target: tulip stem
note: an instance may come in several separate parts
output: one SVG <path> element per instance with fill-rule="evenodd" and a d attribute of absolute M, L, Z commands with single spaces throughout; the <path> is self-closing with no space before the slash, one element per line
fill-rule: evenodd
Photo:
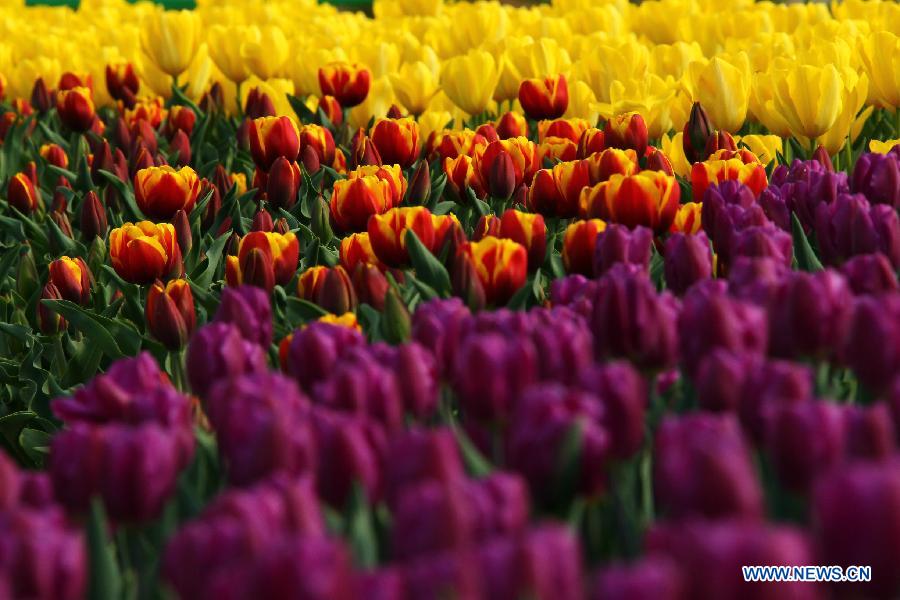
<path fill-rule="evenodd" d="M 236 85 L 236 96 L 237 114 L 239 121 L 243 121 L 243 108 L 241 98 L 241 94 L 242 90 L 243 82 L 237 82 Z"/>

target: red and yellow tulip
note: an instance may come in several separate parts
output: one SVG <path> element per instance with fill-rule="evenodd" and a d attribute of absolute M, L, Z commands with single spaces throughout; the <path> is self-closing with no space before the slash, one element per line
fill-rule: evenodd
<path fill-rule="evenodd" d="M 247 234 L 239 241 L 237 255 L 227 256 L 226 269 L 226 282 L 230 287 L 244 284 L 257 286 L 268 291 L 272 290 L 275 284 L 285 285 L 290 281 L 297 269 L 299 257 L 299 241 L 293 233 L 282 234 L 271 232 L 254 231 Z"/>
<path fill-rule="evenodd" d="M 476 242 L 467 242 L 460 251 L 466 253 L 474 266 L 479 279 L 483 287 L 487 303 L 495 306 L 504 304 L 526 283 L 528 268 L 528 254 L 524 246 L 512 240 L 488 236 Z"/>
<path fill-rule="evenodd" d="M 170 220 L 178 210 L 184 210 L 187 214 L 192 210 L 197 200 L 200 189 L 200 180 L 195 171 L 189 167 L 183 167 L 179 170 L 167 165 L 159 167 L 151 167 L 139 170 L 135 175 L 134 179 L 135 199 L 140 210 L 149 218 L 159 220 Z"/>
<path fill-rule="evenodd" d="M 645 226 L 659 233 L 667 230 L 671 224 L 679 207 L 680 187 L 674 177 L 659 171 L 642 171 L 632 175 L 613 174 L 609 180 L 600 183 L 593 187 L 582 190 L 580 201 L 581 214 L 588 218 L 599 218 L 609 222 L 620 223 L 631 228 L 641 225 Z"/>
<path fill-rule="evenodd" d="M 147 220 L 136 223 L 126 223 L 122 226 L 111 231 L 109 237 L 109 253 L 112 265 L 118 275 L 130 283 L 143 284 L 149 283 L 157 279 L 166 279 L 173 276 L 179 276 L 183 268 L 180 249 L 178 245 L 174 226 L 168 223 L 154 223 Z"/>

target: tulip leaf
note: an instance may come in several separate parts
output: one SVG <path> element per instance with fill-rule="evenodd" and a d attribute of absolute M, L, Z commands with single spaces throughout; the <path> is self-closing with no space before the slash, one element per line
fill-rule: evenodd
<path fill-rule="evenodd" d="M 823 266 L 818 258 L 811 245 L 796 214 L 792 212 L 792 227 L 794 256 L 798 266 L 801 270 L 811 272 L 823 270 Z"/>
<path fill-rule="evenodd" d="M 286 310 L 288 318 L 291 324 L 296 325 L 302 324 L 319 319 L 329 313 L 321 307 L 309 301 L 292 296 L 286 298 Z"/>
<path fill-rule="evenodd" d="M 307 106 L 303 100 L 291 94 L 287 94 L 287 98 L 289 103 L 301 122 L 306 124 L 315 122 L 316 118 L 316 114 Z"/>
<path fill-rule="evenodd" d="M 80 306 L 67 300 L 59 300 L 41 299 L 43 304 L 64 318 L 112 358 L 117 358 L 136 355 L 140 348 L 140 335 L 133 325 L 89 312 Z"/>
<path fill-rule="evenodd" d="M 410 228 L 406 233 L 405 238 L 407 250 L 416 273 L 416 277 L 431 287 L 439 294 L 445 296 L 450 293 L 451 287 L 450 277 L 446 269 L 424 245 Z"/>
<path fill-rule="evenodd" d="M 0 216 L 0 230 L 4 231 L 16 241 L 19 242 L 25 242 L 29 240 L 25 233 L 23 224 L 21 220 L 9 217 Z"/>
<path fill-rule="evenodd" d="M 424 300 L 428 300 L 439 297 L 438 292 L 433 288 L 410 273 L 405 274 L 405 281 L 409 283 L 411 287 L 415 289 Z"/>
<path fill-rule="evenodd" d="M 185 95 L 183 88 L 174 83 L 173 82 L 172 89 L 173 99 L 173 104 L 183 105 L 189 107 L 195 114 L 198 119 L 202 119 L 205 115 L 204 111 L 194 102 L 190 98 Z"/>
<path fill-rule="evenodd" d="M 559 505 L 565 505 L 571 497 L 577 493 L 580 476 L 583 439 L 583 426 L 577 421 L 571 424 L 558 450 L 557 459 L 557 468 L 555 472 L 555 481 L 553 487 L 554 500 Z"/>
<path fill-rule="evenodd" d="M 48 225 L 50 232 L 49 239 L 51 247 L 55 249 L 57 254 L 66 255 L 71 255 L 76 247 L 76 242 L 70 237 L 64 233 L 53 219 L 47 219 Z"/>
<path fill-rule="evenodd" d="M 448 180 L 445 172 L 439 171 L 437 175 L 432 178 L 430 194 L 429 195 L 429 201 L 435 208 L 441 204 L 441 199 Z M 439 215 L 444 213 L 435 213 Z M 434 208 L 431 212 L 435 212 Z"/>
<path fill-rule="evenodd" d="M 53 174 L 58 177 L 63 177 L 72 182 L 76 180 L 77 178 L 76 174 L 72 171 L 52 164 L 48 164 L 47 169 Z"/>
<path fill-rule="evenodd" d="M 449 213 L 457 206 L 455 202 L 451 201 L 442 201 L 433 206 L 431 211 L 434 215 L 439 216 L 444 215 Z"/>
<path fill-rule="evenodd" d="M 207 288 L 212 284 L 213 278 L 221 261 L 222 255 L 229 238 L 227 234 L 218 236 L 206 251 L 205 268 L 202 272 L 196 274 L 192 274 L 191 278 L 200 288 Z M 201 266 L 205 263 L 201 263 Z"/>
<path fill-rule="evenodd" d="M 470 475 L 475 478 L 480 478 L 487 477 L 494 469 L 491 463 L 479 450 L 463 430 L 453 425 L 453 431 L 456 438 L 463 461 Z"/>
<path fill-rule="evenodd" d="M 49 446 L 52 435 L 44 431 L 30 428 L 23 428 L 19 434 L 18 443 L 23 452 L 36 464 L 42 463 L 49 452 Z"/>
<path fill-rule="evenodd" d="M 122 181 L 117 175 L 101 168 L 98 172 L 103 177 L 116 189 L 119 195 L 123 200 L 131 213 L 130 218 L 134 220 L 143 220 L 143 215 L 136 203 L 133 191 L 126 182 Z"/>
<path fill-rule="evenodd" d="M 345 520 L 345 533 L 349 539 L 356 565 L 361 568 L 372 568 L 378 563 L 378 546 L 370 503 L 368 502 L 364 488 L 358 482 L 353 484 L 349 500 Z"/>
<path fill-rule="evenodd" d="M 527 282 L 513 294 L 507 304 L 507 308 L 514 310 L 526 310 L 531 305 L 531 301 L 535 296 L 533 288 L 533 281 Z"/>
<path fill-rule="evenodd" d="M 89 556 L 90 573 L 88 599 L 93 600 L 107 600 L 121 597 L 122 589 L 122 577 L 115 556 L 115 547 L 108 535 L 108 527 L 105 510 L 100 499 L 95 497 L 92 501 L 91 508 L 87 524 L 87 543 Z"/>
<path fill-rule="evenodd" d="M 21 256 L 20 247 L 0 247 L 0 274 L 0 284 L 2 284 L 13 265 L 17 263 Z"/>

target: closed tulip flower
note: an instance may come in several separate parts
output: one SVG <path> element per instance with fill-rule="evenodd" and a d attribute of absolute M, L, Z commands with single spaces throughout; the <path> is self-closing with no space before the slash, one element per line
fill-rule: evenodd
<path fill-rule="evenodd" d="M 61 120 L 66 127 L 75 132 L 82 133 L 90 129 L 96 116 L 91 90 L 86 87 L 78 87 L 58 92 L 57 101 L 57 111 Z"/>
<path fill-rule="evenodd" d="M 525 247 L 511 240 L 488 236 L 479 241 L 466 243 L 462 250 L 468 254 L 473 262 L 484 289 L 487 302 L 495 306 L 505 304 L 526 282 L 528 266 L 528 254 Z"/>
<path fill-rule="evenodd" d="M 283 157 L 278 157 L 273 164 L 266 179 L 266 196 L 269 203 L 274 207 L 290 210 L 297 201 L 299 191 L 302 181 L 302 175 L 300 167 L 296 162 L 291 162 Z"/>
<path fill-rule="evenodd" d="M 192 210 L 197 199 L 200 189 L 200 181 L 195 171 L 189 167 L 183 167 L 179 170 L 166 165 L 161 167 L 151 167 L 138 171 L 134 178 L 135 198 L 139 208 L 149 218 L 159 220 L 170 220 L 178 210 L 184 210 L 187 214 Z"/>
<path fill-rule="evenodd" d="M 179 350 L 186 344 L 196 324 L 196 318 L 193 295 L 189 284 L 183 279 L 174 279 L 165 284 L 157 282 L 150 288 L 146 302 L 146 316 L 149 330 L 154 337 L 170 350 Z"/>
<path fill-rule="evenodd" d="M 542 169 L 536 173 L 528 192 L 526 203 L 529 209 L 549 217 L 558 217 L 569 218 L 578 214 L 578 202 L 582 189 L 590 184 L 590 164 L 586 161 L 572 161 L 557 164 L 551 169 Z"/>
<path fill-rule="evenodd" d="M 673 234 L 667 239 L 665 247 L 665 275 L 667 287 L 677 294 L 684 294 L 694 283 L 712 277 L 713 257 L 709 241 L 704 232 L 700 232 L 693 235 L 687 235 L 679 233 Z"/>
<path fill-rule="evenodd" d="M 793 135 L 809 138 L 815 138 L 830 130 L 842 110 L 842 93 L 844 84 L 840 74 L 833 64 L 823 66 L 807 65 L 796 65 L 786 70 L 774 70 L 775 84 L 774 108 L 781 113 Z"/>
<path fill-rule="evenodd" d="M 158 69 L 176 79 L 187 70 L 196 54 L 202 38 L 202 25 L 199 13 L 188 10 L 169 11 L 158 9 L 148 13 L 140 25 L 140 42 L 142 50 Z"/>
<path fill-rule="evenodd" d="M 658 233 L 666 231 L 673 221 L 679 205 L 680 188 L 674 177 L 658 171 L 643 171 L 631 176 L 613 174 L 609 180 L 582 191 L 580 201 L 581 213 L 591 218 L 600 218 L 610 222 L 617 222 L 632 228 L 641 225 L 648 227 Z"/>
<path fill-rule="evenodd" d="M 278 157 L 283 157 L 290 161 L 294 161 L 298 158 L 300 150 L 300 132 L 294 120 L 286 115 L 279 117 L 261 117 L 250 122 L 249 135 L 251 153 L 256 164 L 260 169 L 268 170 Z"/>
<path fill-rule="evenodd" d="M 617 264 L 632 265 L 638 269 L 649 273 L 649 267 L 653 237 L 652 231 L 645 227 L 640 226 L 630 231 L 626 226 L 610 223 L 605 230 L 599 233 L 597 239 L 593 257 L 594 275 L 599 277 Z"/>
<path fill-rule="evenodd" d="M 554 119 L 562 117 L 568 107 L 568 88 L 566 77 L 562 74 L 554 76 L 550 76 L 543 79 L 526 79 L 521 82 L 518 93 L 519 100 L 526 115 L 533 120 Z"/>
<path fill-rule="evenodd" d="M 252 38 L 252 29 L 242 24 L 227 25 L 215 24 L 208 29 L 207 44 L 210 57 L 213 62 L 229 81 L 239 84 L 247 80 L 250 74 L 249 69 L 241 53 L 243 40 Z"/>
<path fill-rule="evenodd" d="M 183 269 L 181 252 L 177 242 L 175 230 L 171 224 L 143 221 L 135 224 L 127 223 L 111 231 L 109 238 L 109 251 L 111 263 L 117 274 L 128 282 L 140 284 L 146 284 L 158 279 L 165 279 L 171 276 L 178 276 Z"/>
<path fill-rule="evenodd" d="M 579 274 L 592 277 L 594 269 L 594 255 L 598 234 L 606 229 L 606 222 L 599 219 L 591 219 L 589 220 L 575 221 L 566 228 L 564 235 L 562 255 L 563 262 L 567 273 Z"/>
<path fill-rule="evenodd" d="M 85 305 L 89 302 L 93 277 L 86 263 L 80 257 L 73 259 L 67 256 L 63 256 L 49 264 L 50 281 L 58 288 L 63 299 L 79 304 Z"/>
<path fill-rule="evenodd" d="M 122 102 L 125 109 L 130 109 L 134 107 L 136 100 L 136 96 L 140 88 L 140 83 L 133 64 L 129 62 L 119 62 L 106 65 L 105 74 L 105 78 L 107 90 L 110 96 L 115 100 Z"/>
<path fill-rule="evenodd" d="M 615 174 L 630 176 L 640 170 L 637 153 L 632 149 L 624 150 L 617 148 L 608 148 L 591 155 L 584 161 L 589 165 L 591 184 L 593 185 L 608 180 Z"/>
<path fill-rule="evenodd" d="M 318 68 L 318 80 L 322 95 L 334 96 L 343 108 L 351 108 L 362 104 L 369 93 L 372 77 L 370 70 L 355 63 L 335 62 Z"/>
<path fill-rule="evenodd" d="M 698 202 L 688 202 L 680 205 L 670 228 L 670 231 L 674 233 L 695 234 L 700 230 L 702 221 L 701 220 L 702 203 Z"/>
<path fill-rule="evenodd" d="M 427 150 L 429 155 L 436 154 L 444 159 L 454 159 L 461 155 L 473 157 L 481 152 L 489 143 L 486 137 L 467 129 L 462 131 L 445 130 L 434 134 L 429 140 Z"/>
<path fill-rule="evenodd" d="M 239 328 L 231 323 L 223 322 L 209 323 L 199 329 L 192 337 L 188 346 L 185 362 L 189 382 L 194 393 L 201 398 L 206 398 L 212 388 L 223 379 L 232 378 L 251 373 L 264 373 L 267 369 L 265 353 L 259 345 L 243 337 Z"/>
<path fill-rule="evenodd" d="M 529 270 L 534 270 L 540 267 L 544 260 L 546 249 L 546 228 L 543 217 L 538 214 L 525 213 L 513 209 L 509 209 L 502 214 L 497 237 L 509 239 L 518 243 L 525 247 L 528 253 Z"/>
<path fill-rule="evenodd" d="M 885 204 L 896 209 L 900 208 L 900 156 L 895 153 L 881 154 L 865 153 L 859 157 L 854 167 L 851 184 L 854 192 L 863 193 L 872 204 Z"/>
<path fill-rule="evenodd" d="M 693 198 L 695 202 L 702 200 L 706 189 L 711 185 L 730 180 L 738 181 L 750 188 L 755 196 L 759 195 L 768 185 L 765 167 L 757 161 L 745 162 L 738 158 L 732 158 L 725 160 L 711 158 L 707 161 L 695 163 L 691 170 L 690 177 L 692 186 Z"/>
<path fill-rule="evenodd" d="M 539 168 L 540 162 L 537 146 L 526 138 L 521 137 L 495 141 L 488 145 L 484 152 L 476 156 L 475 166 L 483 186 L 487 187 L 491 177 L 491 171 L 496 161 L 501 154 L 507 154 L 511 160 L 513 169 L 513 188 L 517 188 L 524 183 L 530 185 L 534 175 Z"/>
<path fill-rule="evenodd" d="M 385 213 L 394 206 L 394 186 L 388 178 L 381 178 L 374 174 L 335 181 L 334 187 L 330 202 L 330 211 L 335 223 L 340 230 L 348 232 L 356 232 L 365 230 L 371 216 Z"/>
<path fill-rule="evenodd" d="M 240 44 L 240 55 L 244 63 L 255 76 L 264 81 L 272 78 L 279 74 L 282 66 L 288 58 L 290 51 L 289 43 L 282 29 L 276 25 L 267 24 L 259 27 L 251 27 L 250 34 L 243 39 Z M 236 43 L 232 38 L 231 43 Z"/>
<path fill-rule="evenodd" d="M 458 199 L 466 198 L 466 189 L 471 187 L 478 198 L 484 197 L 486 192 L 475 169 L 475 160 L 471 157 L 462 153 L 454 158 L 445 158 L 442 165 L 444 173 L 447 178 L 447 184 Z"/>
<path fill-rule="evenodd" d="M 409 167 L 419 158 L 419 131 L 418 124 L 410 117 L 398 119 L 377 119 L 371 131 L 371 138 L 383 162 L 388 165 L 397 164 L 404 169 Z"/>
<path fill-rule="evenodd" d="M 895 293 L 877 297 L 864 296 L 856 300 L 852 310 L 849 327 L 841 350 L 844 362 L 849 365 L 864 386 L 875 394 L 883 393 L 889 389 L 900 371 L 900 295 Z"/>
<path fill-rule="evenodd" d="M 896 270 L 900 264 L 900 219 L 892 207 L 881 205 L 871 206 L 861 194 L 840 194 L 833 203 L 817 205 L 815 213 L 815 231 L 821 257 L 826 264 L 839 265 L 844 261 L 856 255 L 881 252 L 889 259 Z"/>
<path fill-rule="evenodd" d="M 396 74 L 389 75 L 394 92 L 402 105 L 411 113 L 415 115 L 421 115 L 427 108 L 430 101 L 440 90 L 438 75 L 422 60 L 409 63 L 404 63 Z"/>
<path fill-rule="evenodd" d="M 10 205 L 24 214 L 29 214 L 37 210 L 41 203 L 40 197 L 32 180 L 24 173 L 16 173 L 9 181 L 7 189 L 7 199 Z"/>
<path fill-rule="evenodd" d="M 491 100 L 500 77 L 500 69 L 494 57 L 485 50 L 473 49 L 467 53 L 450 59 L 442 65 L 441 82 L 444 92 L 450 100 L 464 111 L 472 115 L 479 115 L 486 110 Z"/>
<path fill-rule="evenodd" d="M 748 110 L 751 87 L 751 66 L 747 55 L 742 52 L 729 59 L 717 56 L 709 61 L 696 61 L 691 63 L 686 74 L 686 83 L 693 100 L 702 102 L 715 128 L 732 133 L 738 132 L 743 124 Z"/>
<path fill-rule="evenodd" d="M 330 130 L 319 125 L 311 124 L 303 126 L 300 130 L 300 146 L 301 156 L 303 151 L 308 147 L 314 149 L 317 155 L 320 163 L 331 167 L 334 164 L 337 153 L 333 137 Z"/>
<path fill-rule="evenodd" d="M 342 239 L 339 246 L 339 256 L 341 265 L 350 273 L 353 273 L 358 264 L 369 264 L 377 267 L 380 263 L 372 248 L 368 232 L 361 232 L 352 234 Z"/>
<path fill-rule="evenodd" d="M 776 408 L 769 416 L 765 437 L 765 447 L 780 482 L 788 488 L 801 492 L 807 492 L 819 476 L 827 472 L 843 460 L 847 441 L 844 414 L 841 407 L 833 403 L 817 400 L 808 401 Z"/>
<path fill-rule="evenodd" d="M 842 265 L 841 271 L 855 295 L 877 295 L 900 290 L 900 283 L 892 265 L 886 256 L 881 253 L 875 253 L 855 256 Z"/>
<path fill-rule="evenodd" d="M 96 236 L 105 239 L 108 227 L 106 209 L 95 192 L 91 191 L 84 196 L 82 202 L 79 226 L 83 239 L 89 243 L 93 241 Z"/>
<path fill-rule="evenodd" d="M 870 81 L 868 101 L 882 108 L 897 110 L 900 105 L 900 75 L 898 75 L 898 66 L 900 66 L 900 36 L 896 35 L 896 30 L 883 29 L 861 37 L 859 46 L 861 62 Z"/>
<path fill-rule="evenodd" d="M 413 231 L 426 248 L 432 248 L 435 243 L 435 234 L 433 216 L 426 207 L 403 207 L 390 209 L 383 214 L 373 215 L 368 221 L 367 229 L 371 245 L 375 254 L 381 262 L 390 267 L 401 267 L 407 265 L 409 261 L 406 242 L 406 235 L 408 231 Z"/>
<path fill-rule="evenodd" d="M 638 157 L 643 157 L 647 149 L 648 139 L 647 126 L 640 114 L 633 112 L 614 116 L 608 120 L 604 128 L 604 141 L 606 146 L 610 148 L 629 149 L 634 150 Z"/>
<path fill-rule="evenodd" d="M 48 163 L 59 167 L 65 170 L 68 166 L 68 157 L 62 147 L 52 143 L 41 146 L 39 152 L 41 157 L 45 159 Z"/>
<path fill-rule="evenodd" d="M 245 284 L 254 285 L 270 292 L 275 284 L 285 285 L 291 280 L 297 268 L 299 257 L 299 242 L 293 233 L 282 234 L 257 231 L 245 235 L 239 242 L 237 254 L 227 257 L 226 270 L 226 282 L 230 287 Z"/>
<path fill-rule="evenodd" d="M 512 111 L 508 111 L 502 115 L 496 124 L 496 131 L 500 139 L 506 139 L 523 136 L 528 138 L 529 130 L 527 119 L 522 114 Z"/>

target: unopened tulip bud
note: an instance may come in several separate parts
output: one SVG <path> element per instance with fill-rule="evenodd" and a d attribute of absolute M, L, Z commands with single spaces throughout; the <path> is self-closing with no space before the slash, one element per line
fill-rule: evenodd
<path fill-rule="evenodd" d="M 648 138 L 648 133 L 645 121 L 639 113 L 626 113 L 614 116 L 607 121 L 604 130 L 604 137 L 605 143 L 608 147 L 626 150 L 630 149 L 635 151 L 638 157 L 644 156 L 647 150 Z"/>
<path fill-rule="evenodd" d="M 95 108 L 90 89 L 85 87 L 77 87 L 72 89 L 58 92 L 56 107 L 60 119 L 65 126 L 74 132 L 85 132 L 91 128 L 96 118 Z"/>
<path fill-rule="evenodd" d="M 720 150 L 737 151 L 736 144 L 731 134 L 725 131 L 715 131 L 710 136 L 705 147 L 705 152 L 708 158 Z"/>
<path fill-rule="evenodd" d="M 713 131 L 708 115 L 699 102 L 695 102 L 692 106 L 688 122 L 685 125 L 683 132 L 683 149 L 685 156 L 690 163 L 699 162 L 706 159 L 709 155 L 706 151 L 707 142 Z"/>
<path fill-rule="evenodd" d="M 147 147 L 141 144 L 132 155 L 131 159 L 129 162 L 129 176 L 132 180 L 137 173 L 136 172 L 156 166 L 156 162 Z"/>
<path fill-rule="evenodd" d="M 43 302 L 39 302 L 37 308 L 37 318 L 40 331 L 46 335 L 53 335 L 65 329 L 67 324 L 65 319 L 48 307 Z M 57 287 L 49 281 L 42 290 L 41 296 L 41 300 L 61 300 L 63 299 Z"/>
<path fill-rule="evenodd" d="M 111 139 L 117 148 L 126 151 L 131 148 L 132 142 L 132 138 L 130 130 L 124 118 L 120 116 L 117 120 L 114 127 Z"/>
<path fill-rule="evenodd" d="M 135 107 L 136 98 L 140 85 L 134 66 L 130 63 L 119 63 L 117 64 L 107 64 L 105 72 L 105 78 L 107 90 L 111 97 L 116 100 L 121 101 L 126 109 L 131 109 Z"/>
<path fill-rule="evenodd" d="M 232 232 L 226 245 L 226 254 L 230 256 L 237 256 L 241 239 L 240 235 L 235 232 Z"/>
<path fill-rule="evenodd" d="M 277 114 L 273 103 L 270 97 L 265 92 L 261 92 L 258 87 L 254 87 L 249 92 L 245 103 L 244 112 L 249 119 L 255 119 L 263 117 L 271 117 Z"/>
<path fill-rule="evenodd" d="M 99 171 L 104 170 L 110 172 L 114 172 L 115 166 L 112 151 L 108 142 L 105 139 L 94 154 L 92 159 L 90 172 L 92 180 L 95 186 L 99 186 L 106 181 Z"/>
<path fill-rule="evenodd" d="M 273 164 L 268 174 L 265 188 L 269 203 L 274 207 L 290 210 L 297 201 L 299 191 L 302 180 L 302 175 L 299 165 L 295 162 L 289 161 L 283 157 L 279 157 Z"/>
<path fill-rule="evenodd" d="M 377 148 L 370 138 L 361 130 L 354 137 L 351 146 L 351 167 L 355 168 L 361 166 L 382 165 L 382 158 Z"/>
<path fill-rule="evenodd" d="M 815 151 L 812 158 L 823 166 L 826 171 L 833 173 L 835 172 L 830 156 L 826 148 L 820 144 Z"/>
<path fill-rule="evenodd" d="M 44 114 L 49 111 L 52 105 L 52 100 L 51 95 L 42 77 L 39 77 L 34 83 L 32 88 L 30 104 L 33 109 L 40 114 Z"/>
<path fill-rule="evenodd" d="M 653 148 L 647 156 L 647 164 L 646 168 L 650 170 L 663 172 L 670 176 L 674 175 L 674 171 L 671 163 L 666 155 L 661 151 L 659 149 Z"/>
<path fill-rule="evenodd" d="M 321 165 L 318 153 L 311 145 L 305 145 L 301 151 L 301 160 L 304 168 L 309 175 L 315 175 L 319 170 Z"/>
<path fill-rule="evenodd" d="M 702 231 L 692 235 L 677 233 L 673 234 L 667 239 L 665 247 L 665 275 L 667 287 L 680 296 L 691 286 L 698 281 L 710 278 L 712 274 L 712 251 L 706 234 Z"/>
<path fill-rule="evenodd" d="M 392 344 L 399 344 L 409 339 L 411 328 L 411 320 L 409 312 L 395 288 L 389 287 L 386 293 L 384 304 L 384 317 L 382 330 L 385 336 L 385 340 Z"/>
<path fill-rule="evenodd" d="M 269 212 L 262 207 L 254 216 L 251 226 L 251 231 L 273 232 L 274 228 L 274 222 Z"/>
<path fill-rule="evenodd" d="M 209 113 L 217 113 L 221 111 L 225 105 L 224 91 L 220 82 L 216 81 L 202 97 L 199 106 L 202 111 Z"/>
<path fill-rule="evenodd" d="M 192 234 L 189 220 L 185 211 L 181 209 L 174 214 L 172 222 L 175 229 L 176 237 L 182 256 L 187 256 L 192 247 Z"/>
<path fill-rule="evenodd" d="M 644 272 L 648 272 L 654 233 L 646 227 L 639 226 L 632 230 L 624 226 L 616 224 L 610 224 L 601 232 L 597 236 L 594 249 L 594 275 L 599 277 L 617 264 L 623 264 L 637 267 Z"/>
<path fill-rule="evenodd" d="M 51 211 L 50 216 L 51 219 L 65 236 L 74 240 L 74 236 L 71 224 L 66 213 L 59 211 Z M 62 250 L 62 248 L 54 248 L 54 250 L 58 251 Z"/>
<path fill-rule="evenodd" d="M 146 316 L 150 333 L 165 346 L 171 350 L 178 350 L 186 344 L 196 324 L 196 319 L 193 295 L 189 284 L 184 279 L 175 279 L 164 285 L 158 280 L 149 290 L 146 302 Z"/>
<path fill-rule="evenodd" d="M 169 146 L 170 152 L 175 155 L 175 164 L 180 166 L 190 164 L 191 158 L 191 146 L 189 137 L 183 130 L 178 129 L 173 136 Z"/>
<path fill-rule="evenodd" d="M 285 217 L 281 217 L 275 221 L 274 227 L 273 231 L 282 235 L 286 234 L 290 231 L 290 227 Z"/>
<path fill-rule="evenodd" d="M 368 304 L 380 312 L 385 309 L 387 292 L 390 286 L 385 276 L 377 266 L 367 263 L 359 262 L 354 269 L 352 275 L 352 280 L 359 303 Z"/>
<path fill-rule="evenodd" d="M 483 309 L 486 303 L 485 291 L 473 261 L 467 252 L 460 251 L 456 253 L 450 266 L 451 283 L 454 295 L 461 298 L 470 309 L 476 311 Z"/>
<path fill-rule="evenodd" d="M 489 143 L 502 139 L 493 124 L 489 123 L 483 123 L 476 131 L 477 134 L 482 136 Z M 522 135 L 527 135 L 525 134 L 519 134 Z"/>
<path fill-rule="evenodd" d="M 506 139 L 523 136 L 527 138 L 529 134 L 528 123 L 524 116 L 515 112 L 510 111 L 503 114 L 498 121 L 495 129 L 498 139 Z"/>
<path fill-rule="evenodd" d="M 327 269 L 315 294 L 314 302 L 329 312 L 338 315 L 355 311 L 357 304 L 357 300 L 354 288 L 347 273 L 341 266 Z"/>
<path fill-rule="evenodd" d="M 328 205 L 320 195 L 314 202 L 311 226 L 312 231 L 321 242 L 326 244 L 332 240 L 334 236 L 330 221 L 330 210 Z"/>
<path fill-rule="evenodd" d="M 274 277 L 274 273 L 271 261 L 261 249 L 257 248 L 252 248 L 247 254 L 245 260 L 241 261 L 242 283 L 255 286 L 271 292 L 275 284 Z"/>
<path fill-rule="evenodd" d="M 28 250 L 21 255 L 16 277 L 16 289 L 22 298 L 30 298 L 37 289 L 39 285 L 39 278 L 36 264 L 32 250 L 28 246 Z"/>
<path fill-rule="evenodd" d="M 431 179 L 429 166 L 426 160 L 422 160 L 414 172 L 408 188 L 407 197 L 412 204 L 421 205 L 427 204 L 431 191 Z"/>
<path fill-rule="evenodd" d="M 509 199 L 515 189 L 516 181 L 515 168 L 511 157 L 507 152 L 501 151 L 491 165 L 488 177 L 488 186 L 490 195 L 495 198 L 505 200 Z"/>
<path fill-rule="evenodd" d="M 35 211 L 40 205 L 40 197 L 36 187 L 26 173 L 18 173 L 9 180 L 7 191 L 7 200 L 10 205 L 24 214 L 29 214 Z"/>

